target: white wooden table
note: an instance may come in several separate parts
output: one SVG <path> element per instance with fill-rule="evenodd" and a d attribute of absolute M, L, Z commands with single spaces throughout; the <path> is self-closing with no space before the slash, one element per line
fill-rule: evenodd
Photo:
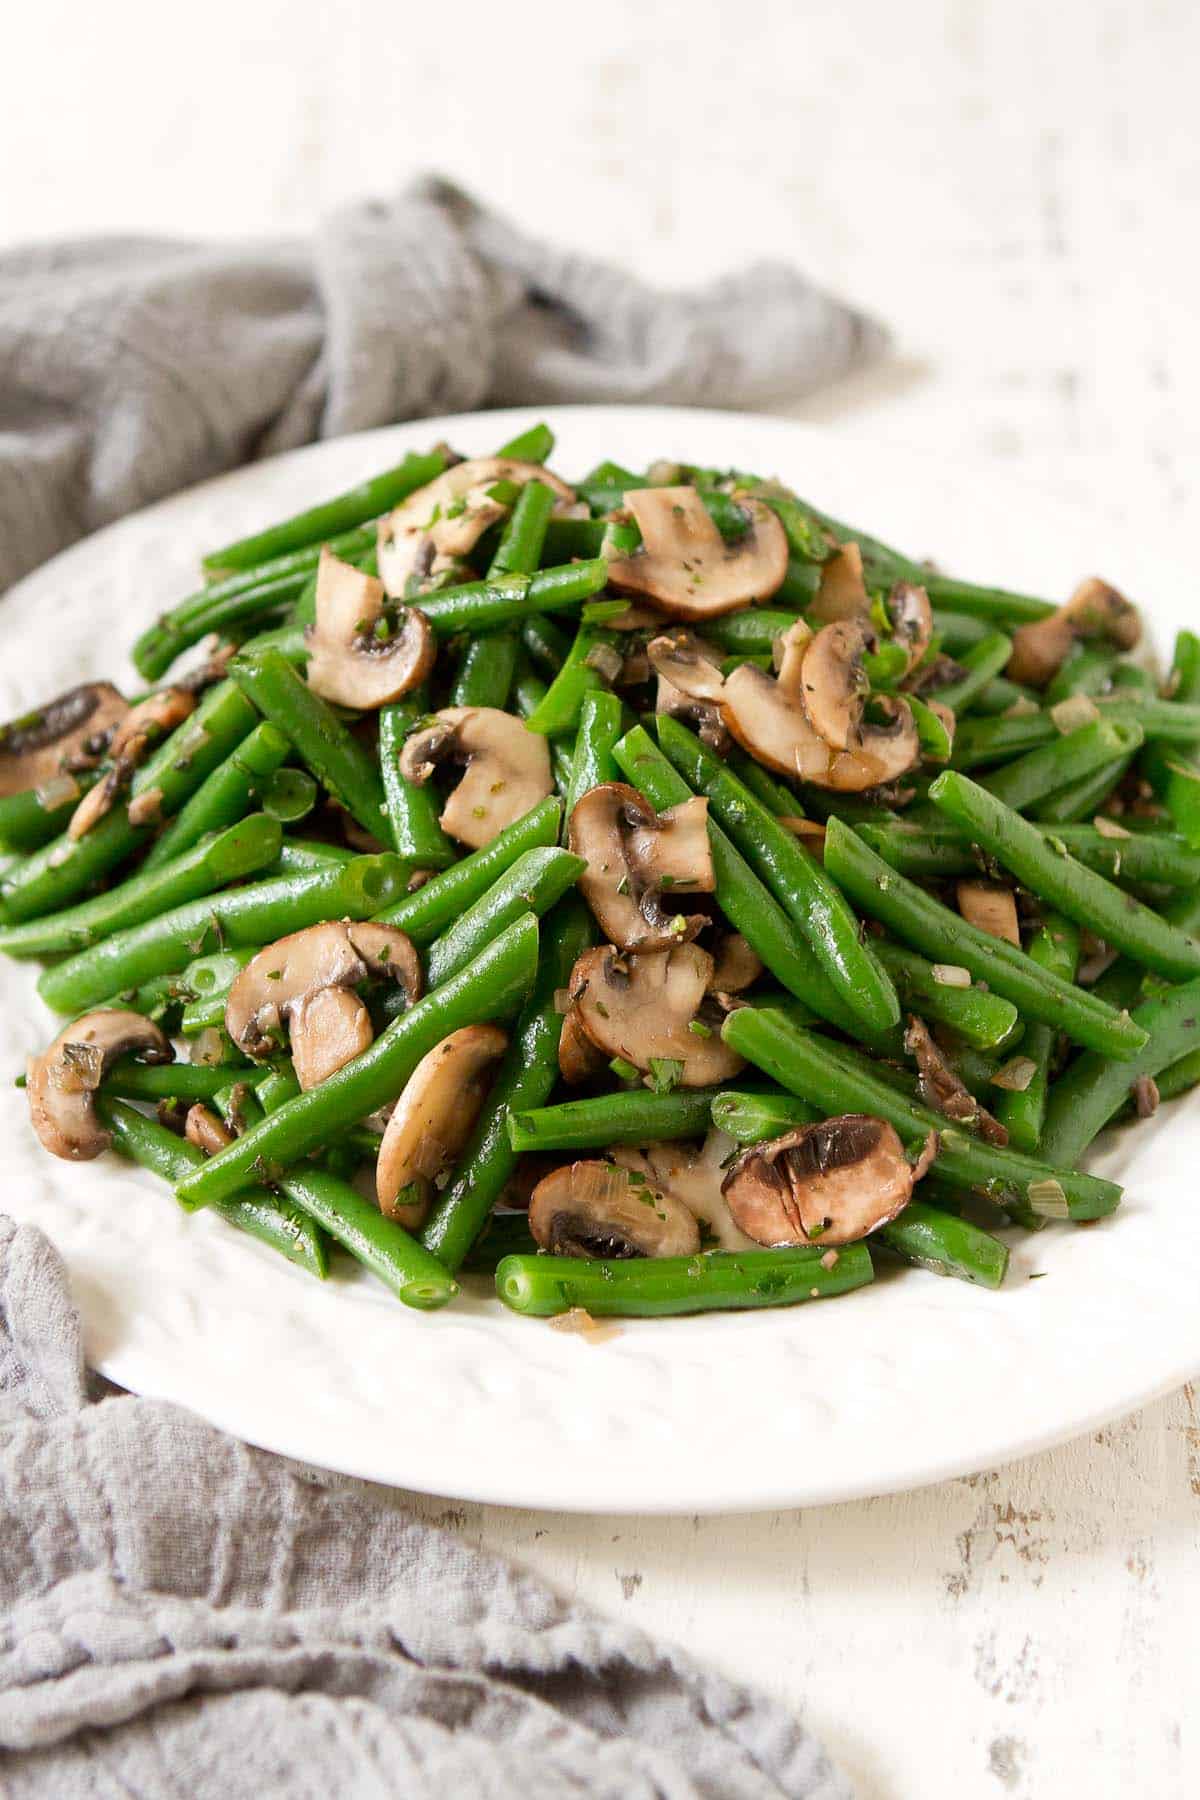
<path fill-rule="evenodd" d="M 609 0 L 590 12 L 537 0 L 507 9 L 475 0 L 424 10 L 386 0 L 210 0 L 181 36 L 171 12 L 144 0 L 84 11 L 75 0 L 41 0 L 6 17 L 6 93 L 0 113 L 0 239 L 119 227 L 219 233 L 303 229 L 326 206 L 435 166 L 478 188 L 522 222 L 675 283 L 718 272 L 748 255 L 785 254 L 889 319 L 898 344 L 891 362 L 795 409 L 801 416 L 971 458 L 1116 507 L 1177 541 L 1186 580 L 1200 456 L 1200 258 L 1197 251 L 1199 14 L 1191 0 L 813 0 L 736 9 L 707 0 Z M 630 1617 L 801 1706 L 868 1800 L 968 1800 L 974 1796 L 1174 1797 L 1200 1792 L 1194 1616 L 1200 1584 L 1200 1417 L 1189 1389 L 1114 1428 L 1014 1467 L 900 1497 L 800 1513 L 652 1521 L 567 1518 L 414 1500 L 419 1512 L 538 1569 L 558 1586 Z M 1014 1371 L 1014 1379 L 1053 1380 L 1053 1371 Z"/>

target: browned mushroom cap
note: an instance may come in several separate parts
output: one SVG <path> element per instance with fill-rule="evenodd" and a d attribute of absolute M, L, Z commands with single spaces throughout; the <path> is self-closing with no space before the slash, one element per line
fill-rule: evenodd
<path fill-rule="evenodd" d="M 564 1166 L 542 1179 L 533 1190 L 529 1206 L 529 1228 L 540 1247 L 554 1254 L 606 1259 L 690 1255 L 699 1252 L 700 1240 L 696 1219 L 682 1202 L 650 1184 L 640 1172 L 621 1170 L 606 1162 L 588 1160 Z"/>
<path fill-rule="evenodd" d="M 174 1058 L 172 1047 L 160 1028 L 143 1015 L 123 1008 L 91 1012 L 66 1027 L 41 1056 L 29 1059 L 27 1067 L 27 1094 L 33 1127 L 45 1150 L 67 1160 L 92 1160 L 108 1147 L 112 1135 L 97 1122 L 92 1098 L 112 1063 L 122 1055 L 135 1055 L 150 1063 L 170 1063 Z"/>
<path fill-rule="evenodd" d="M 689 486 L 636 489 L 624 495 L 624 505 L 641 529 L 643 545 L 630 556 L 611 559 L 608 568 L 609 585 L 621 592 L 645 595 L 670 616 L 693 619 L 719 616 L 775 594 L 787 571 L 787 539 L 779 519 L 765 504 L 742 493 L 734 494 L 737 505 L 749 515 L 750 525 L 740 540 L 725 542 L 695 489 Z"/>
<path fill-rule="evenodd" d="M 277 1052 L 286 1026 L 297 1079 L 304 1090 L 316 1085 L 369 1047 L 374 1037 L 369 1012 L 355 989 L 370 975 L 388 979 L 403 990 L 410 1005 L 421 995 L 421 965 L 410 939 L 400 930 L 374 923 L 331 921 L 290 934 L 258 952 L 234 980 L 226 1003 L 225 1024 L 230 1037 L 246 1055 L 259 1059 Z"/>
<path fill-rule="evenodd" d="M 441 814 L 441 826 L 453 837 L 473 848 L 480 848 L 554 791 L 547 739 L 528 730 L 518 718 L 497 709 L 449 707 L 433 715 L 433 722 L 408 736 L 400 755 L 400 768 L 406 779 L 423 785 L 442 761 L 464 762 L 467 768 Z"/>
<path fill-rule="evenodd" d="M 222 1121 L 204 1103 L 196 1103 L 187 1112 L 184 1131 L 185 1139 L 208 1155 L 214 1155 L 234 1141 L 234 1135 Z"/>
<path fill-rule="evenodd" d="M 741 993 L 753 985 L 763 973 L 764 964 L 742 934 L 731 931 L 718 933 L 713 950 L 714 966 L 711 981 L 711 991 L 718 995 L 729 995 Z"/>
<path fill-rule="evenodd" d="M 558 1064 L 563 1079 L 572 1085 L 579 1085 L 600 1075 L 607 1069 L 608 1063 L 603 1053 L 589 1038 L 573 1012 L 567 1012 L 562 1021 L 558 1052 Z"/>
<path fill-rule="evenodd" d="M 908 652 L 908 670 L 913 671 L 928 649 L 933 637 L 933 622 L 932 611 L 927 593 L 923 587 L 907 582 L 897 582 L 884 602 L 884 608 L 891 623 L 893 640 Z"/>
<path fill-rule="evenodd" d="M 735 1221 L 755 1242 L 772 1247 L 818 1242 L 832 1246 L 856 1241 L 896 1217 L 908 1203 L 917 1174 L 891 1124 L 864 1114 L 847 1114 L 821 1121 L 743 1151 L 729 1170 L 722 1185 Z"/>
<path fill-rule="evenodd" d="M 493 456 L 461 461 L 415 492 L 379 522 L 377 533 L 379 574 L 389 595 L 402 599 L 419 590 L 422 583 L 468 556 L 486 529 L 506 514 L 511 504 L 493 493 L 499 482 L 522 486 L 534 479 L 546 484 L 558 497 L 555 512 L 563 512 L 575 502 L 573 490 L 539 464 Z"/>
<path fill-rule="evenodd" d="M 708 1240 L 715 1239 L 724 1251 L 742 1251 L 757 1247 L 734 1220 L 722 1188 L 724 1174 L 735 1142 L 721 1131 L 710 1131 L 701 1147 L 691 1142 L 664 1142 L 648 1144 L 643 1151 L 624 1144 L 610 1149 L 608 1158 L 619 1167 L 644 1175 L 650 1186 L 683 1203 L 692 1214 Z"/>
<path fill-rule="evenodd" d="M 950 1120 L 972 1126 L 989 1142 L 1001 1146 L 1008 1144 L 1008 1130 L 985 1109 L 950 1066 L 934 1041 L 924 1021 L 913 1014 L 909 1019 L 904 1040 L 905 1048 L 918 1065 L 920 1095 L 926 1104 Z"/>
<path fill-rule="evenodd" d="M 652 1060 L 667 1059 L 681 1063 L 680 1085 L 691 1087 L 705 1086 L 730 1078 L 744 1066 L 744 1061 L 722 1041 L 715 1026 L 705 1025 L 701 1015 L 712 974 L 713 958 L 693 944 L 684 944 L 664 953 L 622 956 L 611 947 L 592 949 L 579 958 L 572 972 L 570 991 L 577 1021 L 594 1044 L 609 1058 L 619 1057 L 643 1072 L 650 1070 Z M 688 1028 L 695 1022 L 705 1027 L 700 1034 Z"/>
<path fill-rule="evenodd" d="M 850 542 L 840 546 L 823 566 L 818 591 L 808 610 L 811 616 L 821 622 L 870 617 L 871 603 L 866 586 L 861 552 L 857 543 Z"/>
<path fill-rule="evenodd" d="M 437 653 L 434 634 L 425 616 L 418 609 L 389 605 L 382 582 L 338 558 L 326 548 L 321 552 L 316 593 L 316 620 L 305 633 L 309 654 L 307 685 L 328 701 L 362 710 L 378 708 L 407 694 L 430 674 Z"/>
<path fill-rule="evenodd" d="M 809 716 L 804 675 L 811 654 L 826 632 L 854 631 L 836 622 L 813 637 L 800 621 L 780 638 L 780 667 L 776 679 L 751 663 L 742 664 L 724 680 L 721 708 L 724 719 L 735 739 L 760 762 L 787 775 L 839 792 L 859 792 L 894 780 L 917 763 L 921 746 L 909 706 L 901 697 L 888 695 L 873 698 L 874 719 L 863 718 L 851 747 L 842 750 L 828 742 L 814 727 Z"/>
<path fill-rule="evenodd" d="M 802 655 L 800 677 L 804 706 L 813 729 L 834 749 L 846 750 L 856 743 L 870 684 L 862 661 L 867 651 L 875 647 L 875 634 L 861 620 L 845 620 L 828 623 L 810 639 Z"/>
<path fill-rule="evenodd" d="M 569 848 L 588 862 L 578 884 L 607 938 L 622 950 L 660 951 L 695 937 L 708 921 L 705 914 L 687 915 L 666 910 L 663 903 L 670 895 L 713 891 L 715 884 L 707 827 L 707 800 L 697 797 L 658 814 L 633 786 L 613 781 L 588 790 L 572 810 L 568 831 Z"/>
<path fill-rule="evenodd" d="M 86 834 L 108 813 L 153 745 L 185 720 L 196 707 L 195 693 L 181 686 L 171 686 L 151 695 L 125 713 L 113 734 L 108 749 L 109 768 L 76 808 L 66 830 L 74 840 Z M 158 814 L 161 797 L 155 789 L 138 796 L 128 810 L 132 825 L 150 824 Z"/>
<path fill-rule="evenodd" d="M 719 701 L 722 688 L 719 651 L 686 628 L 652 639 L 647 649 L 648 661 L 658 676 L 656 711 L 694 724 L 702 741 L 717 751 L 723 751 L 728 745 L 729 735 L 720 714 Z"/>
<path fill-rule="evenodd" d="M 113 733 L 129 710 L 124 698 L 109 683 L 83 683 L 51 700 L 48 704 L 0 727 L 0 796 L 8 796 L 31 788 L 38 789 L 61 777 L 66 785 L 73 773 L 96 766 L 104 754 Z M 58 803 L 74 797 L 67 791 Z"/>
<path fill-rule="evenodd" d="M 1014 893 L 1011 888 L 997 883 L 972 879 L 959 881 L 956 885 L 956 897 L 960 915 L 973 926 L 1020 948 L 1021 940 Z"/>
<path fill-rule="evenodd" d="M 464 1027 L 448 1036 L 422 1058 L 408 1079 L 386 1126 L 376 1162 L 376 1189 L 381 1212 L 414 1230 L 424 1223 L 436 1178 L 457 1160 L 476 1121 L 498 1061 L 507 1047 L 507 1035 L 493 1024 Z M 410 1185 L 419 1188 L 419 1196 L 400 1203 L 397 1196 Z"/>
<path fill-rule="evenodd" d="M 1138 609 L 1116 589 L 1098 577 L 1088 577 L 1076 589 L 1067 603 L 1044 619 L 1019 626 L 1012 634 L 1013 647 L 1006 671 L 1010 679 L 1038 687 L 1045 686 L 1065 660 L 1077 639 L 1105 637 L 1120 650 L 1129 650 L 1139 642 L 1141 627 Z"/>

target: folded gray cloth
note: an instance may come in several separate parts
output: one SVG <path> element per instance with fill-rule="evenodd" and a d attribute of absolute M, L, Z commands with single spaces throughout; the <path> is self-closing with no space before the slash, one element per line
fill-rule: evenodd
<path fill-rule="evenodd" d="M 758 406 L 792 398 L 838 376 L 883 345 L 882 329 L 779 263 L 763 263 L 692 293 L 657 293 L 611 266 L 531 240 L 444 181 L 426 177 L 392 202 L 357 205 L 326 220 L 311 243 L 289 241 L 201 244 L 145 239 L 98 240 L 16 249 L 0 254 L 0 590 L 69 542 L 161 496 L 258 456 L 397 420 L 509 403 L 632 401 Z"/>
<path fill-rule="evenodd" d="M 343 1483 L 249 1449 L 168 1403 L 122 1396 L 89 1401 L 79 1325 L 59 1256 L 41 1232 L 0 1217 L 0 1745 L 0 1789 L 10 1800 L 143 1795 L 159 1800 L 343 1800 L 400 1795 L 417 1800 L 847 1800 L 848 1791 L 810 1735 L 774 1703 L 703 1670 L 639 1632 L 555 1599 L 540 1583 L 408 1517 L 356 1483 Z"/>

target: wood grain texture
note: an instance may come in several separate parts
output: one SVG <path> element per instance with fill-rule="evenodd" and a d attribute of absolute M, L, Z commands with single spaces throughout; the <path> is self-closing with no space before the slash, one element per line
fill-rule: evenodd
<path fill-rule="evenodd" d="M 377 0 L 211 0 L 183 38 L 170 11 L 141 0 L 81 14 L 74 0 L 42 0 L 5 21 L 9 82 L 0 116 L 1 239 L 118 227 L 208 234 L 302 230 L 325 208 L 435 166 L 478 188 L 525 225 L 620 259 L 660 282 L 692 280 L 761 254 L 787 255 L 891 321 L 897 345 L 890 362 L 807 404 L 801 416 L 971 458 L 1103 503 L 1179 540 L 1196 515 L 1200 436 L 1200 262 L 1195 231 L 1200 155 L 1194 96 L 1200 14 L 1191 0 L 909 0 L 823 0 L 737 12 L 712 0 L 613 0 L 587 17 L 541 0 L 507 11 L 472 0 L 425 12 Z M 1187 1390 L 1114 1428 L 998 1472 L 884 1500 L 794 1514 L 687 1520 L 586 1520 L 411 1500 L 422 1514 L 539 1569 L 560 1587 L 618 1610 L 803 1707 L 868 1800 L 1021 1800 L 1085 1792 L 1094 1800 L 1200 1792 L 1194 1613 L 1200 1567 L 1200 1417 Z"/>

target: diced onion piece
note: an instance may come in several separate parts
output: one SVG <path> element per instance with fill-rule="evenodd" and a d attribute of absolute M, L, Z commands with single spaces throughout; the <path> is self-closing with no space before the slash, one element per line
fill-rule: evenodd
<path fill-rule="evenodd" d="M 1027 1197 L 1034 1212 L 1043 1217 L 1050 1219 L 1067 1220 L 1070 1215 L 1068 1202 L 1064 1191 L 1058 1180 L 1051 1177 L 1031 1182 L 1027 1190 Z"/>
<path fill-rule="evenodd" d="M 53 777 L 35 790 L 35 797 L 38 804 L 44 811 L 52 811 L 78 797 L 80 791 L 78 783 L 72 775 L 62 773 Z"/>
<path fill-rule="evenodd" d="M 1074 694 L 1050 708 L 1050 716 L 1057 730 L 1066 735 L 1100 719 L 1101 714 L 1093 699 L 1085 694 Z"/>
<path fill-rule="evenodd" d="M 937 984 L 959 988 L 970 988 L 972 979 L 970 971 L 962 966 L 944 963 L 934 963 L 932 967 L 932 978 Z"/>
<path fill-rule="evenodd" d="M 991 1078 L 991 1085 L 1010 1091 L 1023 1092 L 1027 1090 L 1037 1070 L 1037 1064 L 1028 1057 L 1017 1055 L 1005 1063 Z"/>
<path fill-rule="evenodd" d="M 580 1335 L 589 1343 L 600 1343 L 620 1334 L 620 1327 L 611 1321 L 597 1320 L 585 1308 L 574 1307 L 548 1320 L 551 1328 L 564 1333 Z"/>
<path fill-rule="evenodd" d="M 222 1033 L 218 1028 L 210 1026 L 201 1031 L 196 1037 L 191 1047 L 191 1060 L 194 1065 L 215 1066 L 221 1063 L 224 1052 Z"/>
<path fill-rule="evenodd" d="M 1100 836 L 1110 839 L 1125 839 L 1133 836 L 1130 832 L 1115 821 L 1102 815 L 1096 815 L 1093 820 L 1093 827 Z"/>

